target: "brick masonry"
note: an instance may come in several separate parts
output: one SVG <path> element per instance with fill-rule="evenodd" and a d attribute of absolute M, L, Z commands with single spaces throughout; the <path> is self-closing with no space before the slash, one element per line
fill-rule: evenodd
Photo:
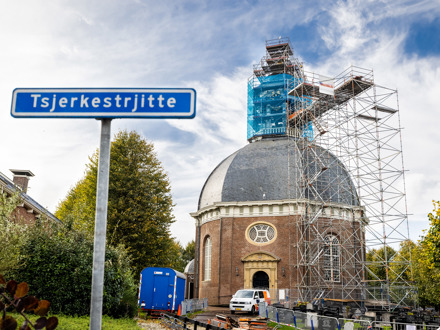
<path fill-rule="evenodd" d="M 206 222 L 200 225 L 200 246 L 198 259 L 199 263 L 198 268 L 199 284 L 198 297 L 207 297 L 210 304 L 217 305 L 228 304 L 231 297 L 237 290 L 249 287 L 250 283 L 246 283 L 245 274 L 246 263 L 243 259 L 251 255 L 263 252 L 267 254 L 269 258 L 275 257 L 276 261 L 261 262 L 262 270 L 268 273 L 267 265 L 272 265 L 276 270 L 276 279 L 269 274 L 271 290 L 283 288 L 295 289 L 303 273 L 301 265 L 298 265 L 298 257 L 302 252 L 298 250 L 299 235 L 301 235 L 300 215 L 278 216 L 221 217 L 216 220 Z M 317 222 L 317 227 L 325 228 L 321 235 L 335 234 L 341 243 L 346 245 L 340 257 L 344 260 L 345 269 L 342 269 L 342 281 L 348 281 L 353 276 L 362 276 L 356 264 L 350 264 L 350 254 L 362 252 L 361 243 L 363 236 L 359 221 L 351 221 L 320 218 Z M 276 238 L 268 244 L 261 245 L 249 242 L 246 237 L 249 226 L 261 222 L 272 225 L 276 230 Z M 207 237 L 211 238 L 212 243 L 211 260 L 211 279 L 207 281 L 203 280 L 204 268 L 204 243 Z M 334 299 L 341 295 L 337 287 L 334 290 Z M 325 223 L 331 223 L 331 226 L 326 226 Z"/>

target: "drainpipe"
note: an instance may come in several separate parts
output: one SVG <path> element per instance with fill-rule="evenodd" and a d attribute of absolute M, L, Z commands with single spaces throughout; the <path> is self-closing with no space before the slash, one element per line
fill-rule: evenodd
<path fill-rule="evenodd" d="M 195 263 L 195 290 L 194 295 L 195 293 L 195 298 L 199 298 L 199 267 L 200 247 L 200 230 L 199 219 L 196 219 L 196 244 Z"/>
<path fill-rule="evenodd" d="M 221 277 L 221 257 L 222 239 L 222 219 L 220 216 L 219 233 L 219 256 L 218 261 L 219 259 L 218 268 L 218 304 L 220 304 L 220 297 L 221 289 L 220 291 Z"/>

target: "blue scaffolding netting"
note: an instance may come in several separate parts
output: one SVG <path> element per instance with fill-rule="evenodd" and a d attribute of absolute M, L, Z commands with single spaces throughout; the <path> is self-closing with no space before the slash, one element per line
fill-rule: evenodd
<path fill-rule="evenodd" d="M 247 138 L 248 140 L 254 137 L 272 135 L 286 135 L 288 115 L 298 110 L 299 104 L 306 104 L 312 101 L 288 95 L 288 92 L 300 82 L 291 75 L 283 73 L 269 76 L 252 77 L 248 83 L 248 100 L 247 123 Z M 313 128 L 310 121 L 302 129 L 302 135 L 309 139 L 313 138 Z"/>

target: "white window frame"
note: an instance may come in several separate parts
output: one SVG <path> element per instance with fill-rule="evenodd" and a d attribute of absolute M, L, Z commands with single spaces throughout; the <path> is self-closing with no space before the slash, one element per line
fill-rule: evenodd
<path fill-rule="evenodd" d="M 339 240 L 336 235 L 327 235 L 324 239 L 324 254 L 323 252 L 324 264 L 323 268 L 324 270 L 324 279 L 329 282 L 341 282 L 341 248 Z"/>
<path fill-rule="evenodd" d="M 204 250 L 204 281 L 210 281 L 211 279 L 211 269 L 212 249 L 212 241 L 210 237 L 209 236 L 205 239 Z"/>

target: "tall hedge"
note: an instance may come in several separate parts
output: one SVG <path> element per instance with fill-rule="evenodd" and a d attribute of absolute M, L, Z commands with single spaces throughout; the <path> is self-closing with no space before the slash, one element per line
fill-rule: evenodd
<path fill-rule="evenodd" d="M 14 275 L 17 280 L 27 282 L 33 294 L 43 299 L 51 301 L 51 310 L 56 313 L 62 313 L 68 315 L 86 315 L 90 313 L 91 284 L 93 261 L 93 241 L 85 235 L 64 226 L 58 227 L 49 227 L 42 225 L 33 229 L 28 239 L 21 247 L 21 266 Z M 114 317 L 133 316 L 136 309 L 136 288 L 131 271 L 127 255 L 122 247 L 107 247 L 106 252 L 103 313 Z"/>

